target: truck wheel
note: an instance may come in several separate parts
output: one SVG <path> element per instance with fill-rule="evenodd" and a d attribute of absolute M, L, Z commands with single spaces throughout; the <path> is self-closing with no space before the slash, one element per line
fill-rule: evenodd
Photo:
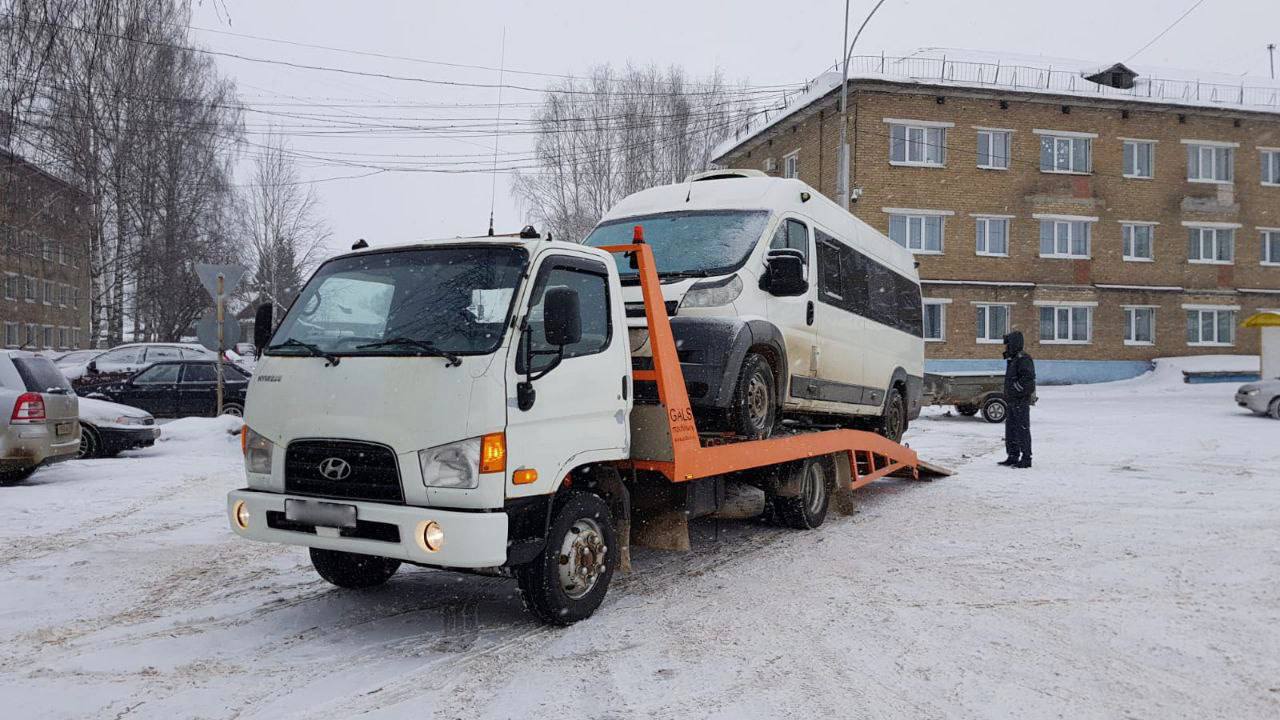
<path fill-rule="evenodd" d="M 907 428 L 907 415 L 905 398 L 901 389 L 896 386 L 890 389 L 885 405 L 884 413 L 876 423 L 876 432 L 894 442 L 900 442 Z"/>
<path fill-rule="evenodd" d="M 800 495 L 785 497 L 773 496 L 771 500 L 777 519 L 786 526 L 803 530 L 817 528 L 823 523 L 828 511 L 830 499 L 830 484 L 834 476 L 829 465 L 824 458 L 809 458 L 797 464 L 792 472 L 799 475 Z"/>
<path fill-rule="evenodd" d="M 1007 404 L 1005 400 L 999 397 L 988 399 L 983 405 L 981 411 L 984 419 L 990 423 L 1000 423 L 1004 421 L 1007 414 Z"/>
<path fill-rule="evenodd" d="M 565 626 L 590 617 L 603 601 L 618 559 L 618 543 L 609 509 L 604 500 L 592 493 L 574 491 L 569 494 L 550 525 L 544 550 L 537 558 L 517 568 L 516 575 L 525 607 L 543 623 Z"/>
<path fill-rule="evenodd" d="M 970 417 L 976 415 L 979 411 L 979 407 L 965 405 L 961 406 L 957 405 L 956 409 L 959 414 L 963 416 Z"/>
<path fill-rule="evenodd" d="M 735 434 L 750 439 L 766 439 L 772 434 L 778 418 L 778 408 L 775 376 L 767 360 L 760 354 L 748 353 L 744 359 L 727 417 L 729 430 Z"/>
<path fill-rule="evenodd" d="M 310 557 L 314 568 L 323 579 L 334 585 L 345 588 L 357 589 L 374 587 L 383 584 L 397 572 L 401 562 L 395 559 L 315 548 L 310 548 Z"/>
<path fill-rule="evenodd" d="M 37 467 L 31 467 L 18 470 L 12 470 L 0 471 L 0 486 L 17 484 L 27 479 L 36 471 Z"/>

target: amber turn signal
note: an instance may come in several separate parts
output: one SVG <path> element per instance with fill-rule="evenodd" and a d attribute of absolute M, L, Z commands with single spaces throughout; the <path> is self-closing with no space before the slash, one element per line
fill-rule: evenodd
<path fill-rule="evenodd" d="M 536 469 L 521 469 L 514 472 L 512 478 L 513 484 L 518 485 L 531 484 L 536 482 L 538 478 L 538 474 Z"/>
<path fill-rule="evenodd" d="M 506 457 L 505 434 L 501 432 L 486 435 L 482 437 L 479 467 L 480 473 L 489 473 L 504 472 Z"/>

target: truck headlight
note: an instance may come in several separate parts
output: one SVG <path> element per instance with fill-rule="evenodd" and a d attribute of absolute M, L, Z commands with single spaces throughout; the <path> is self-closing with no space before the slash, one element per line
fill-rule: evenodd
<path fill-rule="evenodd" d="M 481 449 L 481 438 L 470 439 L 419 451 L 419 457 L 424 485 L 428 487 L 466 489 L 475 489 L 478 485 L 479 465 Z"/>
<path fill-rule="evenodd" d="M 242 431 L 242 444 L 246 472 L 260 474 L 270 474 L 272 466 L 273 443 L 263 436 L 245 426 Z"/>
<path fill-rule="evenodd" d="M 680 304 L 681 308 L 710 307 L 717 307 L 730 304 L 739 297 L 743 289 L 743 283 L 739 275 L 735 274 L 726 279 L 705 280 L 694 284 L 684 296 Z"/>

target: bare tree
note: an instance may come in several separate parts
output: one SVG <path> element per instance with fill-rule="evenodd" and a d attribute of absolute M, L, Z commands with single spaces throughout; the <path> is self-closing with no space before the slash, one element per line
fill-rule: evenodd
<path fill-rule="evenodd" d="M 300 181 L 287 141 L 277 133 L 271 132 L 255 160 L 251 183 L 241 196 L 243 234 L 246 240 L 247 262 L 252 274 L 248 290 L 262 300 L 271 301 L 278 307 L 285 307 L 301 288 L 305 275 L 316 263 L 331 234 L 319 211 L 319 201 L 314 188 Z"/>
<path fill-rule="evenodd" d="M 515 175 L 513 191 L 535 221 L 562 239 L 581 240 L 612 205 L 628 194 L 653 185 L 678 182 L 690 174 L 709 167 L 714 148 L 750 113 L 749 103 L 718 74 L 692 82 L 681 68 L 628 67 L 619 74 L 606 65 L 592 69 L 583 79 L 568 78 L 549 90 L 537 115 L 536 168 Z"/>

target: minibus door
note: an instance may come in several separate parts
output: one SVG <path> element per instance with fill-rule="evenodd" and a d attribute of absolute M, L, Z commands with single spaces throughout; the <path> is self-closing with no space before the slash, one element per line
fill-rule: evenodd
<path fill-rule="evenodd" d="M 785 341 L 791 386 L 788 390 L 789 402 L 806 405 L 812 397 L 802 379 L 811 376 L 817 355 L 815 346 L 816 294 L 811 234 L 807 224 L 796 218 L 786 218 L 779 225 L 769 245 L 769 250 L 787 249 L 798 250 L 804 254 L 808 287 L 803 294 L 786 296 L 771 295 L 766 304 L 766 316 L 782 333 Z M 785 378 L 778 378 L 779 382 L 785 382 Z"/>

